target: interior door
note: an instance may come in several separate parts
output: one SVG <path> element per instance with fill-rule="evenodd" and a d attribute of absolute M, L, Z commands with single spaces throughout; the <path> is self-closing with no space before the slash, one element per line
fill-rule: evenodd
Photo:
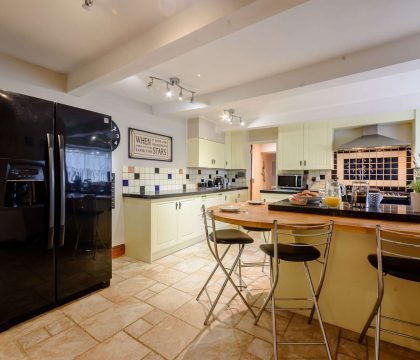
<path fill-rule="evenodd" d="M 112 161 L 110 137 L 111 121 L 110 116 L 64 105 L 56 104 L 56 138 L 58 150 L 56 154 L 57 184 L 57 207 L 59 211 L 57 215 L 58 220 L 56 224 L 57 294 L 59 300 L 78 294 L 98 285 L 107 283 L 111 277 L 111 195 Z"/>
<path fill-rule="evenodd" d="M 53 244 L 48 241 L 50 206 L 49 185 L 49 166 L 47 133 L 53 134 L 54 104 L 48 101 L 0 90 L 0 162 L 0 329 L 6 327 L 23 316 L 51 305 L 54 301 L 54 263 Z"/>

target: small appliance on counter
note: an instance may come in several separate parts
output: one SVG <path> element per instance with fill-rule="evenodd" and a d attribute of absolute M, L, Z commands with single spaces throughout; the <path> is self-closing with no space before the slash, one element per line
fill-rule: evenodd
<path fill-rule="evenodd" d="M 217 187 L 222 188 L 224 186 L 225 180 L 223 177 L 219 176 L 217 176 L 214 181 L 214 186 Z"/>

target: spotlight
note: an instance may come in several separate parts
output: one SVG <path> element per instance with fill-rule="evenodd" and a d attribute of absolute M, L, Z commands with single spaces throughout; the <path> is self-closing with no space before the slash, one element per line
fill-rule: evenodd
<path fill-rule="evenodd" d="M 171 98 L 173 96 L 172 89 L 169 88 L 169 84 L 167 84 L 167 90 L 165 94 L 165 95 L 167 98 Z"/>
<path fill-rule="evenodd" d="M 182 88 L 181 88 L 179 93 L 178 100 L 181 101 L 183 100 L 183 95 Z"/>
<path fill-rule="evenodd" d="M 83 9 L 87 10 L 88 12 L 92 8 L 94 4 L 94 0 L 84 0 L 84 3 L 82 5 Z"/>
<path fill-rule="evenodd" d="M 239 126 L 245 126 L 245 123 L 242 119 L 241 117 L 239 124 L 241 125 Z"/>

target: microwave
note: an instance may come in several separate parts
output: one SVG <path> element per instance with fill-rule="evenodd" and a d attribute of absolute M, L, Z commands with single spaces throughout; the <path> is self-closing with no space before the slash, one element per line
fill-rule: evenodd
<path fill-rule="evenodd" d="M 287 174 L 283 175 L 278 175 L 277 182 L 277 186 L 280 187 L 296 188 L 301 189 L 306 187 L 306 175 L 300 175 Z"/>

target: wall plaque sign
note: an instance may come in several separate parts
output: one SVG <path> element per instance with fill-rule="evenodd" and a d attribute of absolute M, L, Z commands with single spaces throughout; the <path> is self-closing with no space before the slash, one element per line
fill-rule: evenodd
<path fill-rule="evenodd" d="M 172 137 L 140 130 L 131 128 L 129 128 L 129 158 L 172 162 Z"/>

